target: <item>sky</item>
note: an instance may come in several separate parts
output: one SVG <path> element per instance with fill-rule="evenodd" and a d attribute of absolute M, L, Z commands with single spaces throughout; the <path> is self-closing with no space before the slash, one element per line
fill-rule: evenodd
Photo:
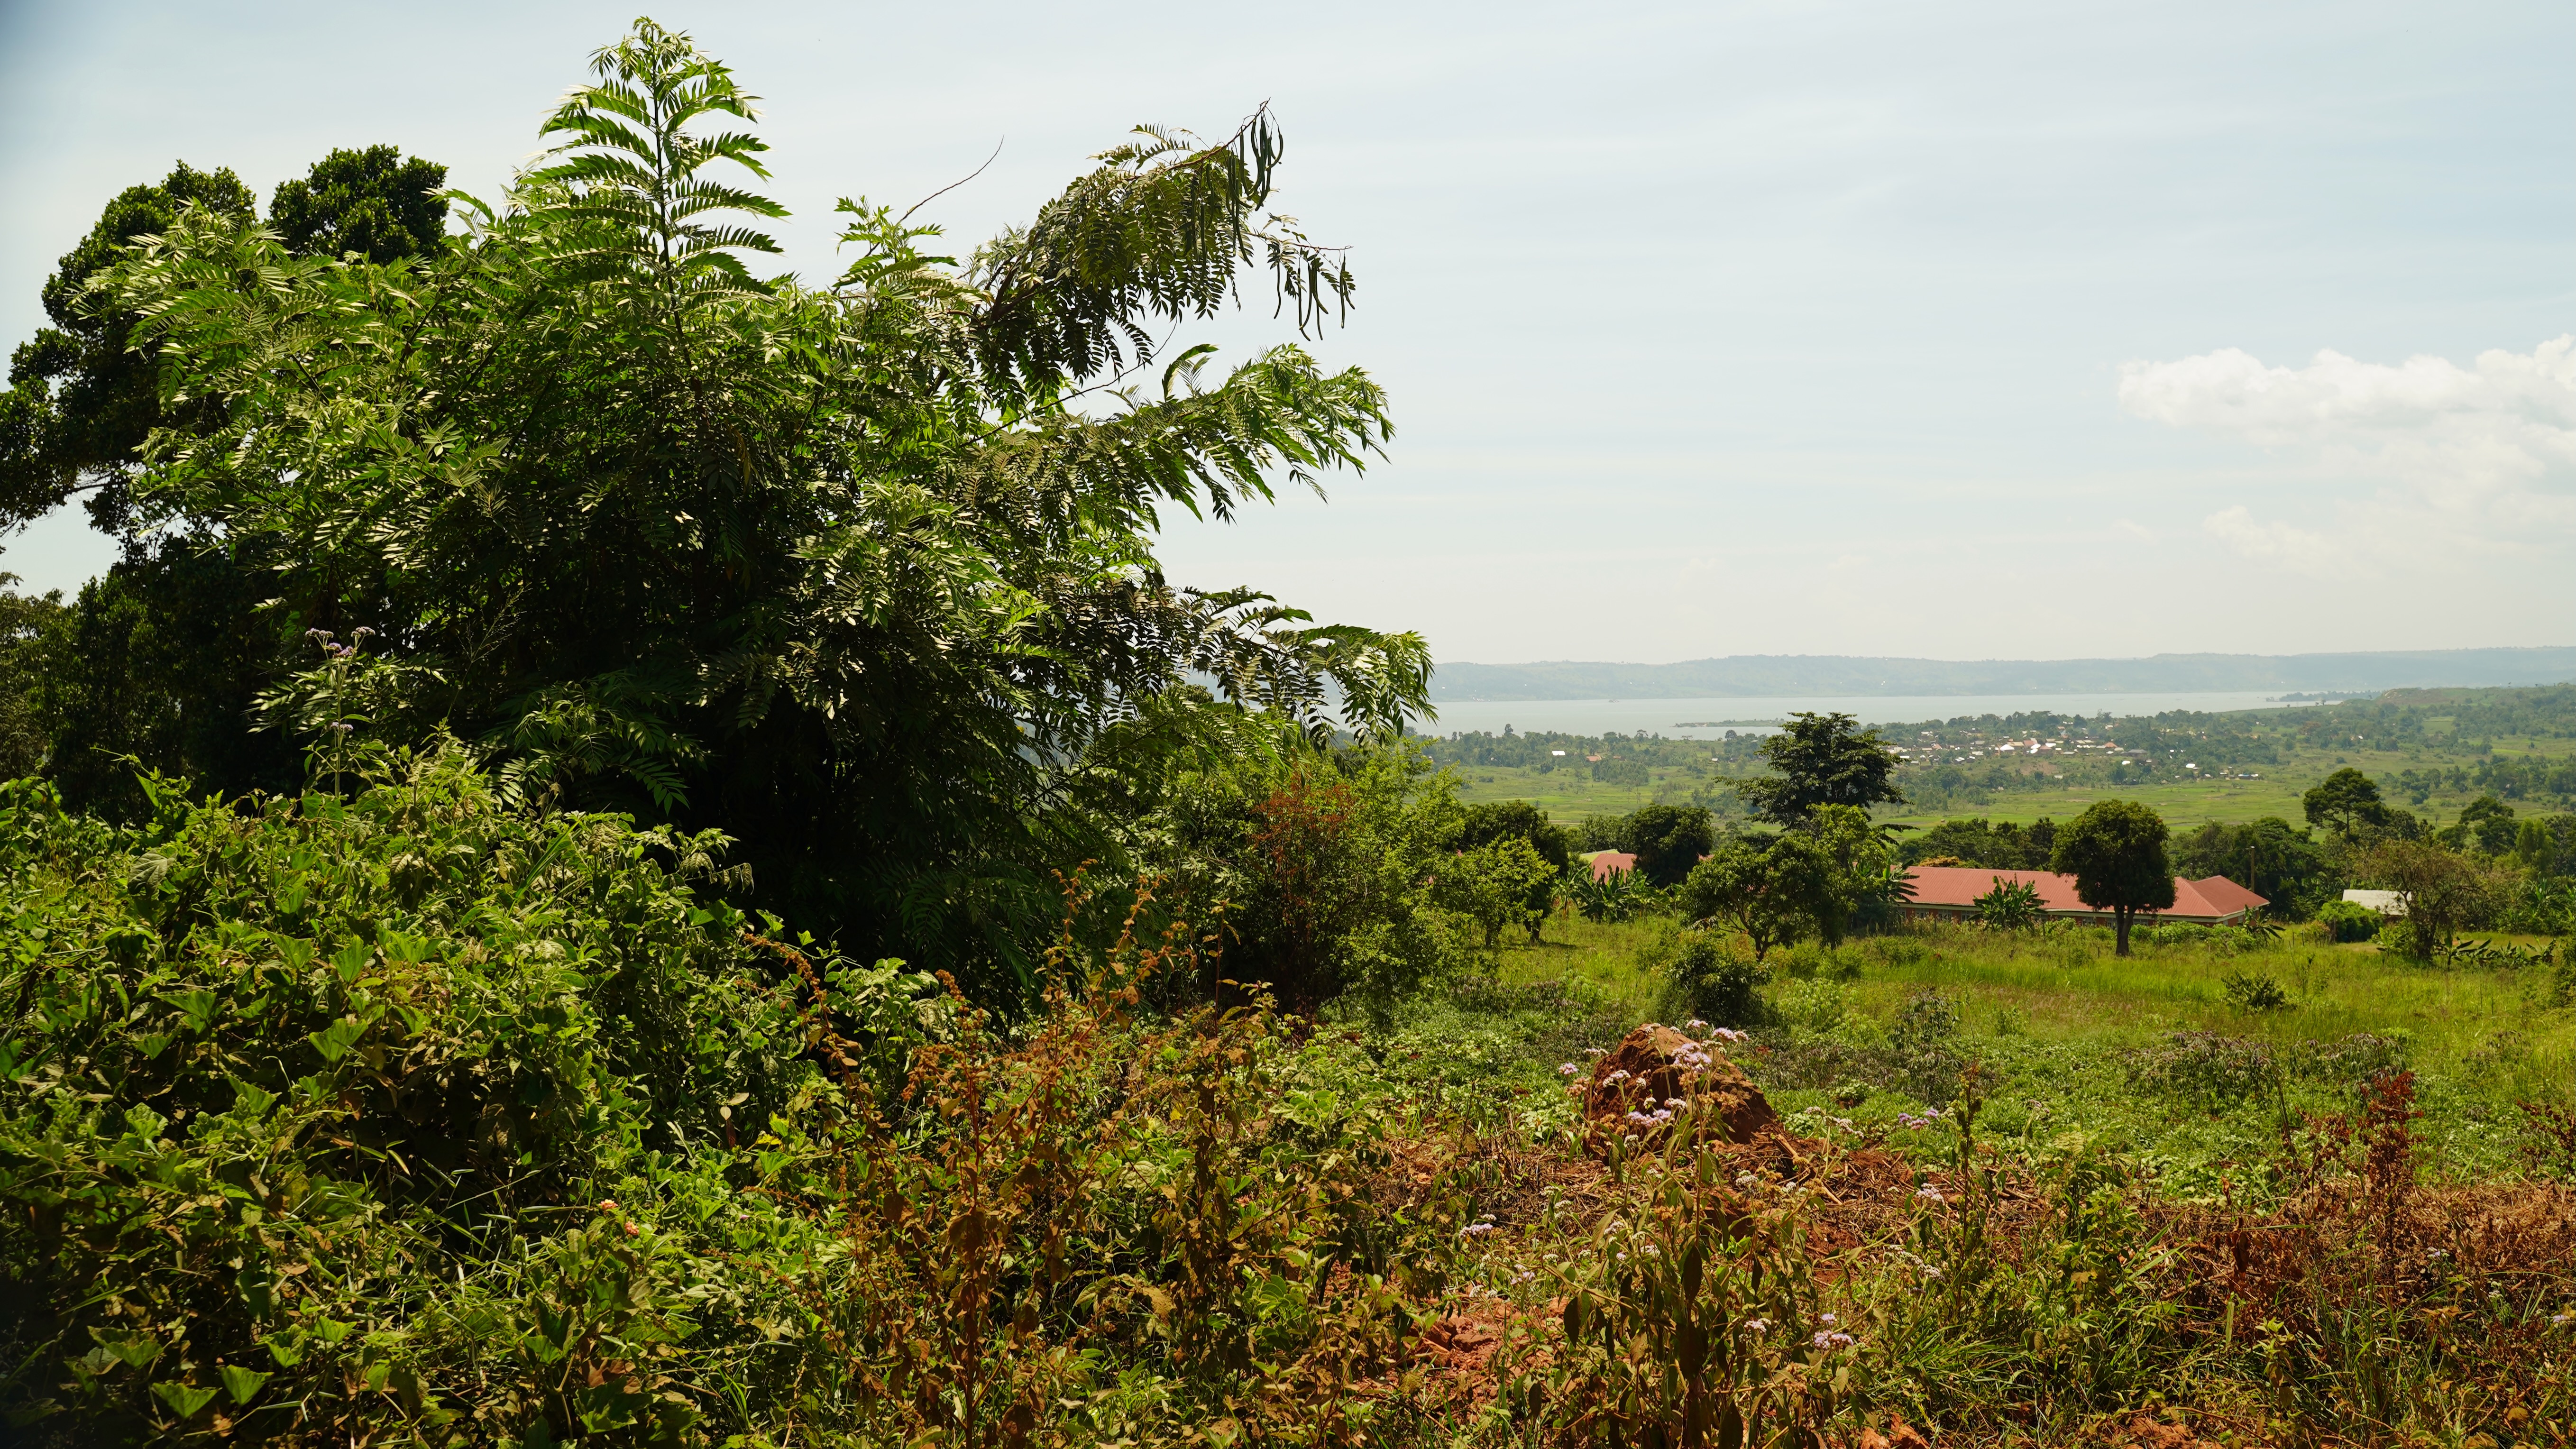
<path fill-rule="evenodd" d="M 2094 3 L 1230 6 L 1135 12 L 1060 5 L 845 4 L 660 5 L 761 97 L 788 268 L 831 277 L 836 198 L 909 203 L 994 162 L 923 209 L 963 247 L 1025 217 L 1139 121 L 1220 134 L 1267 101 L 1289 137 L 1277 203 L 1318 239 L 1350 246 L 1359 305 L 1312 346 L 1387 386 L 1398 431 L 1385 461 L 1224 525 L 1170 520 L 1160 550 L 1176 582 L 1261 587 L 1326 619 L 1421 631 L 1442 660 L 1670 660 L 1755 652 L 2032 658 L 2576 644 L 2576 5 L 2549 3 Z M 188 163 L 234 168 L 262 197 L 333 147 L 390 142 L 449 165 L 452 185 L 490 197 L 538 148 L 538 120 L 636 4 L 0 4 L 0 342 L 41 326 L 37 288 L 114 191 Z M 0 565 L 38 588 L 75 588 L 114 552 L 73 510 L 4 541 Z M 1242 313 L 1184 334 L 1235 356 L 1292 335 L 1255 283 Z"/>

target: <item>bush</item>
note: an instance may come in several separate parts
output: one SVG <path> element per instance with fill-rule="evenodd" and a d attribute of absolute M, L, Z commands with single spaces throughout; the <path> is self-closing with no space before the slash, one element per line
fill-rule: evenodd
<path fill-rule="evenodd" d="M 2199 1031 L 2177 1031 L 2153 1045 L 2123 1053 L 2129 1082 L 2142 1090 L 2185 1098 L 2213 1110 L 2265 1096 L 2276 1091 L 2284 1075 L 2269 1046 L 2259 1041 Z"/>
<path fill-rule="evenodd" d="M 2290 1043 L 2281 1050 L 2282 1066 L 2297 1078 L 2353 1088 L 2382 1076 L 2406 1070 L 2411 1063 L 2412 1041 L 2402 1033 L 2356 1033 L 2328 1040 L 2309 1039 Z"/>
<path fill-rule="evenodd" d="M 1895 1059 L 1899 1083 L 1922 1101 L 1938 1104 L 1949 1102 L 1957 1092 L 1964 1063 L 1952 1043 L 1960 1027 L 1956 1004 L 1936 989 L 1926 988 L 1915 992 L 1888 1030 L 1889 1045 Z"/>
<path fill-rule="evenodd" d="M 2289 1004 L 2288 994 L 2278 980 L 2267 973 L 2234 970 L 2223 978 L 2224 993 L 2229 1001 L 2243 1010 L 2259 1012 L 2283 1008 Z"/>
<path fill-rule="evenodd" d="M 758 1257 L 780 1216 L 728 1180 L 722 1149 L 806 1090 L 798 993 L 834 992 L 851 1081 L 900 1082 L 904 1047 L 936 1025 L 922 979 L 823 960 L 801 980 L 758 944 L 750 922 L 687 884 L 712 870 L 719 841 L 589 815 L 524 816 L 501 810 L 460 750 L 394 760 L 354 796 L 191 804 L 175 783 L 145 775 L 149 817 L 126 829 L 66 814 L 49 786 L 25 780 L 0 788 L 7 995 L 20 1005 L 0 1038 L 0 1259 L 16 1289 L 0 1307 L 0 1345 L 20 1372 L 1 1407 L 23 1422 L 58 1415 L 74 1442 L 127 1442 L 206 1425 L 260 1439 L 334 1421 L 426 1434 L 472 1409 L 512 1434 L 581 1432 L 584 1420 L 638 1434 L 675 1433 L 709 1409 L 713 1382 L 753 1355 L 747 1322 L 701 1327 L 686 1296 L 721 1291 L 750 1314 L 790 1312 L 785 1296 L 677 1244 L 708 1223 Z M 607 1389 L 565 1381 L 563 1369 L 627 1362 Z"/>
<path fill-rule="evenodd" d="M 1184 919 L 1223 922 L 1225 977 L 1265 985 L 1290 1007 L 1305 1012 L 1346 995 L 1381 1015 L 1424 986 L 1457 978 L 1479 962 L 1478 943 L 1512 924 L 1528 879 L 1528 845 L 1516 837 L 1466 870 L 1455 848 L 1464 823 L 1450 777 L 1436 774 L 1417 750 L 1390 748 L 1341 750 L 1328 756 L 1250 757 L 1184 780 L 1139 853 L 1169 881 L 1169 902 Z M 1477 881 L 1492 910 L 1482 923 L 1458 907 L 1478 905 Z"/>
<path fill-rule="evenodd" d="M 1664 977 L 1663 1014 L 1669 1019 L 1698 1018 L 1718 1026 L 1741 1027 L 1757 1024 L 1763 1016 L 1759 987 L 1771 977 L 1767 968 L 1739 949 L 1736 942 L 1705 930 L 1684 930 L 1650 941 L 1640 952 L 1641 963 Z"/>
<path fill-rule="evenodd" d="M 1770 1006 L 1769 1014 L 1780 1023 L 1802 1034 L 1821 1036 L 1835 1032 L 1850 1015 L 1852 996 L 1850 988 L 1834 981 L 1819 978 L 1793 981 L 1777 993 Z"/>
<path fill-rule="evenodd" d="M 2385 920 L 2377 910 L 2352 902 L 2338 900 L 2328 903 L 2319 909 L 2315 917 L 2316 922 L 2325 929 L 2330 940 L 2340 943 L 2360 942 L 2372 939 L 2378 934 Z"/>
<path fill-rule="evenodd" d="M 507 812 L 459 750 L 387 761 L 352 796 L 194 804 L 147 776 L 152 816 L 128 830 L 69 815 L 41 783 L 0 786 L 0 993 L 21 1005 L 0 1033 L 0 1349 L 13 1372 L 0 1397 L 15 1442 L 62 1446 L 228 1436 L 245 1442 L 671 1445 L 762 1441 L 790 1422 L 812 1443 L 1020 1442 L 1037 1423 L 1100 1440 L 1166 1441 L 1220 1420 L 1263 1442 L 1291 1427 L 1340 1442 L 1370 1403 L 1306 1390 L 1389 1372 L 1419 1303 L 1440 1295 L 1467 1207 L 1440 1146 L 1415 1146 L 1397 1171 L 1389 1131 L 1407 1118 L 1321 1087 L 1288 1091 L 1286 1024 L 1261 1005 L 1145 1022 L 1135 1012 L 1155 975 L 1197 973 L 1196 940 L 1139 941 L 1134 927 L 1100 954 L 1058 942 L 1035 1011 L 1005 1028 L 898 963 L 843 962 L 696 893 L 720 843 L 606 816 Z"/>

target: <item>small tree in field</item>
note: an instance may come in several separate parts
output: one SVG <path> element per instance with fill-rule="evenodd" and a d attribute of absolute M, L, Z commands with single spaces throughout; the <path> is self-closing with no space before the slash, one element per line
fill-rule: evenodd
<path fill-rule="evenodd" d="M 2387 841 L 2374 848 L 2360 863 L 2361 874 L 2373 884 L 2398 891 L 2404 898 L 2405 912 L 2384 935 L 2403 955 L 2427 961 L 2449 946 L 2457 932 L 2482 926 L 2508 901 L 2515 877 L 2509 870 L 2429 841 Z"/>
<path fill-rule="evenodd" d="M 1731 840 L 1689 872 L 1677 895 L 1685 920 L 1723 922 L 1744 933 L 1759 963 L 1773 947 L 1791 944 L 1815 929 L 1832 888 L 1832 861 L 1823 848 L 1805 835 L 1789 834 L 1764 847 L 1745 840 Z"/>
<path fill-rule="evenodd" d="M 2114 914 L 2117 956 L 2129 956 L 2131 923 L 2137 911 L 2169 909 L 2177 899 L 2167 847 L 2168 827 L 2148 806 L 2128 801 L 2104 801 L 2090 807 L 2058 833 L 2052 854 L 2052 870 L 2075 876 L 2078 896 L 2087 906 Z"/>
<path fill-rule="evenodd" d="M 1667 888 L 1679 883 L 1713 847 L 1715 835 L 1710 812 L 1702 807 L 1647 805 L 1629 816 L 1623 830 L 1623 844 L 1636 858 L 1636 870 L 1656 888 Z"/>
<path fill-rule="evenodd" d="M 1459 854 L 1444 883 L 1447 902 L 1483 928 L 1486 950 L 1497 949 L 1506 928 L 1524 929 L 1533 942 L 1538 939 L 1552 893 L 1551 886 L 1560 874 L 1526 837 L 1505 834 Z"/>

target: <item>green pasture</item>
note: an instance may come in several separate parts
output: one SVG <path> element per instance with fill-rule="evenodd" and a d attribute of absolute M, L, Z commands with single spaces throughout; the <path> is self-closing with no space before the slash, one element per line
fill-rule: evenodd
<path fill-rule="evenodd" d="M 2369 944 L 2336 946 L 2293 935 L 2269 943 L 2220 932 L 2168 943 L 2145 931 L 2132 958 L 2115 957 L 2106 930 L 2056 928 L 2041 934 L 1997 934 L 1948 923 L 1774 956 L 1749 1064 L 1760 1079 L 1768 1063 L 1815 1062 L 1848 1047 L 1865 1059 L 1925 992 L 1936 992 L 1957 1021 L 1946 1050 L 1995 1074 L 1987 1123 L 1995 1133 L 2044 1151 L 2081 1143 L 2134 1155 L 2164 1173 L 2169 1190 L 2201 1197 L 2244 1186 L 2278 1150 L 2284 1123 L 2350 1109 L 2359 1079 L 2221 1072 L 2202 1092 L 2141 1085 L 2180 1052 L 2226 1063 L 2296 1061 L 2364 1048 L 2417 1072 L 2427 1170 L 2456 1180 L 2515 1171 L 2525 1136 L 2520 1101 L 2576 1101 L 2576 1010 L 2548 1004 L 2558 987 L 2550 968 L 2437 967 L 2407 962 Z M 1508 983 L 1568 982 L 1601 1021 L 1641 1021 L 1673 1009 L 1662 982 L 1639 959 L 1668 920 L 1607 924 L 1560 918 L 1547 923 L 1544 940 L 1508 951 L 1500 974 Z M 1875 1083 L 1772 1086 L 1776 1106 L 1891 1128 L 1899 1146 L 1932 1149 L 1945 1128 L 1922 1133 L 1892 1126 L 1899 1114 L 1929 1106 L 1922 1087 Z M 2226 989 L 2230 975 L 2268 976 L 2288 992 L 2287 1006 L 2256 1012 L 2231 1003 Z"/>
<path fill-rule="evenodd" d="M 1708 782 L 1679 769 L 1653 771 L 1648 786 L 1621 785 L 1594 780 L 1582 769 L 1560 769 L 1543 774 L 1530 768 L 1498 767 L 1456 767 L 1460 801 L 1468 805 L 1515 800 L 1528 800 L 1561 822 L 1592 816 L 1624 815 L 1657 801 L 1659 792 L 1678 788 L 1681 793 Z"/>

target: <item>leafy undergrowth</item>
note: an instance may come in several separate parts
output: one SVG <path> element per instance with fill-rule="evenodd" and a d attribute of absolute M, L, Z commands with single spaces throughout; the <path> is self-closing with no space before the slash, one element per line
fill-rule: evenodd
<path fill-rule="evenodd" d="M 1043 998 L 1020 1019 L 992 1018 L 897 963 L 848 963 L 714 900 L 721 844 L 591 816 L 507 812 L 465 760 L 389 759 L 353 798 L 192 804 L 162 787 L 149 822 L 124 830 L 69 815 L 37 784 L 0 793 L 7 993 L 16 1008 L 0 1041 L 1 1342 L 10 1432 L 35 1445 L 221 1440 L 276 1445 L 1789 1444 L 2034 1441 L 2540 1442 L 2575 1431 L 2576 1204 L 2565 1185 L 2426 1182 L 2411 1077 L 2375 1062 L 2346 1111 L 2287 1114 L 2245 1191 L 2190 1202 L 2103 1145 L 1987 1130 L 2004 1101 L 1928 1005 L 1890 1030 L 1887 1062 L 1931 1096 L 1884 1123 L 1826 1101 L 1746 1145 L 1719 1141 L 1687 1098 L 1596 1160 L 1561 1075 L 1635 1016 L 1587 985 L 1473 983 L 1371 1021 L 1148 1005 L 1215 969 L 1185 926 L 1056 945 Z"/>

